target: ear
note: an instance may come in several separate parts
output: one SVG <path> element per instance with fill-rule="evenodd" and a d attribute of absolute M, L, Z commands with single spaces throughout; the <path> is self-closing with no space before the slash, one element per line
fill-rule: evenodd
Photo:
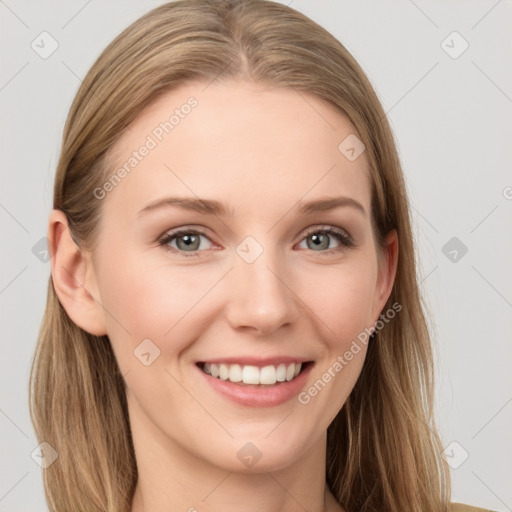
<path fill-rule="evenodd" d="M 53 284 L 60 302 L 73 322 L 84 330 L 94 335 L 99 336 L 107 334 L 102 307 L 99 300 L 95 274 L 90 252 L 81 251 L 72 238 L 66 215 L 62 211 L 53 209 L 50 215 L 48 229 L 48 246 L 50 253 L 51 268 Z"/>
<path fill-rule="evenodd" d="M 392 291 L 395 279 L 398 259 L 398 238 L 396 230 L 394 229 L 386 235 L 385 246 L 378 258 L 379 265 L 377 282 L 375 290 L 373 313 L 373 323 L 377 322 L 382 311 Z"/>

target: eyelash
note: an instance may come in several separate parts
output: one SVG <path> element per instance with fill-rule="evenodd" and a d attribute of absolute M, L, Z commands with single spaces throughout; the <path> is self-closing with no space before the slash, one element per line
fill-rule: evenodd
<path fill-rule="evenodd" d="M 202 251 L 193 251 L 189 252 L 174 248 L 167 245 L 173 240 L 181 235 L 186 234 L 200 235 L 209 238 L 205 232 L 195 229 L 181 229 L 177 231 L 168 233 L 158 240 L 159 245 L 165 249 L 173 252 L 182 254 L 186 257 L 198 257 Z M 344 247 L 349 248 L 355 247 L 356 245 L 351 237 L 346 233 L 331 226 L 320 228 L 316 227 L 307 230 L 301 241 L 313 234 L 321 233 L 334 236 Z M 335 249 L 322 251 L 317 251 L 323 254 L 332 254 L 340 251 L 340 247 Z"/>

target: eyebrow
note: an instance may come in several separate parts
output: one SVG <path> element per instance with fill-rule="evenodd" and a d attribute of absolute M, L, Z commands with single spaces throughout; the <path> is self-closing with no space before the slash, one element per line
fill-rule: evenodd
<path fill-rule="evenodd" d="M 175 207 L 208 215 L 215 215 L 221 217 L 234 217 L 235 214 L 233 210 L 225 206 L 222 202 L 212 199 L 181 197 L 168 197 L 151 202 L 138 212 L 139 216 L 162 208 Z M 300 214 L 316 213 L 331 210 L 340 207 L 353 207 L 365 216 L 367 216 L 366 211 L 362 204 L 352 198 L 348 197 L 339 196 L 330 198 L 313 200 L 308 202 L 299 202 L 297 206 L 298 212 Z"/>

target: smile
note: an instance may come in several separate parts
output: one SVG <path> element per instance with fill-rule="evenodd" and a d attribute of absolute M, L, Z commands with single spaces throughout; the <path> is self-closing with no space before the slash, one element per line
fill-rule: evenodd
<path fill-rule="evenodd" d="M 277 383 L 293 381 L 300 373 L 303 367 L 303 363 L 299 362 L 293 363 L 283 363 L 276 365 L 268 365 L 261 367 L 250 365 L 246 365 L 222 363 L 205 363 L 198 364 L 203 372 L 213 377 L 218 379 L 235 383 L 250 385 L 274 385 Z"/>

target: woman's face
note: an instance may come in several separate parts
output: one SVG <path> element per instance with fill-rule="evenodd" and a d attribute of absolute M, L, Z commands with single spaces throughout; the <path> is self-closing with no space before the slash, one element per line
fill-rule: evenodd
<path fill-rule="evenodd" d="M 325 431 L 344 403 L 358 378 L 366 353 L 365 343 L 352 343 L 376 322 L 391 290 L 395 266 L 379 262 L 370 219 L 370 188 L 366 155 L 356 143 L 354 126 L 338 110 L 313 96 L 293 89 L 274 89 L 238 82 L 190 83 L 160 97 L 129 127 L 115 147 L 110 175 L 117 175 L 96 192 L 104 212 L 89 277 L 94 296 L 100 299 L 104 325 L 125 380 L 135 446 L 139 449 L 161 448 L 163 452 L 193 456 L 230 471 L 275 470 L 290 465 L 325 440 Z M 392 255 L 397 241 L 390 236 L 387 256 Z M 337 206 L 315 203 L 342 197 Z"/>

